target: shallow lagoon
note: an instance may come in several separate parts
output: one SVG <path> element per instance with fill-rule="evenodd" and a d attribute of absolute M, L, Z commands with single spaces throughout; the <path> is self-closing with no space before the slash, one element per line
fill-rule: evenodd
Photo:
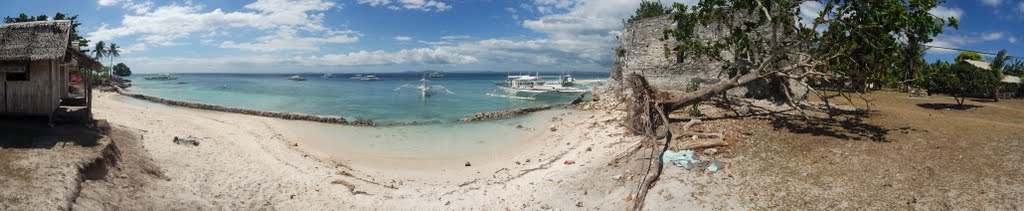
<path fill-rule="evenodd" d="M 438 93 L 423 99 L 415 89 L 394 90 L 404 84 L 418 85 L 423 75 L 419 73 L 392 73 L 388 74 L 376 74 L 382 79 L 378 81 L 361 81 L 348 78 L 354 74 L 336 74 L 337 78 L 320 78 L 321 74 L 301 74 L 307 81 L 296 81 L 286 80 L 292 75 L 276 74 L 188 74 L 174 75 L 179 80 L 161 81 L 151 81 L 142 79 L 148 75 L 138 75 L 130 77 L 133 81 L 131 92 L 156 96 L 171 99 L 221 105 L 231 107 L 276 111 L 341 116 L 348 119 L 365 118 L 381 122 L 406 121 L 431 122 L 447 122 L 477 113 L 548 104 L 567 103 L 570 99 L 548 100 L 521 100 L 492 97 L 485 94 L 495 89 L 495 82 L 502 82 L 507 74 L 493 73 L 447 73 L 447 77 L 430 79 L 429 85 L 438 85 L 446 87 L 456 94 Z M 607 79 L 607 74 L 584 73 L 575 75 L 579 80 L 592 79 Z M 545 80 L 557 80 L 557 75 L 552 75 Z"/>

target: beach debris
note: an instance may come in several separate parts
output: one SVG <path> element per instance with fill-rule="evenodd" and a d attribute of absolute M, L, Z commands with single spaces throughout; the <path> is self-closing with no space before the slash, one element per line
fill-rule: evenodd
<path fill-rule="evenodd" d="M 611 178 L 616 181 L 617 181 L 621 179 L 622 177 L 622 175 L 620 174 L 618 175 L 616 175 Z"/>
<path fill-rule="evenodd" d="M 555 126 L 555 125 L 551 125 L 549 128 L 549 130 L 553 132 L 558 130 L 557 129 Z"/>
<path fill-rule="evenodd" d="M 467 167 L 471 166 L 471 164 L 468 160 L 465 164 L 466 168 Z"/>
<path fill-rule="evenodd" d="M 707 155 L 712 156 L 717 153 L 718 150 L 715 148 L 708 148 L 710 149 L 706 149 L 702 152 Z"/>
<path fill-rule="evenodd" d="M 579 207 L 583 207 L 583 202 L 581 201 L 575 204 L 577 205 L 574 206 Z"/>
<path fill-rule="evenodd" d="M 709 166 L 708 165 L 707 171 L 710 172 L 714 172 L 718 170 L 722 167 L 722 162 L 721 162 L 717 160 L 713 160 Z"/>
<path fill-rule="evenodd" d="M 516 127 L 517 129 L 521 129 L 525 127 L 524 126 L 520 124 L 517 124 Z"/>
<path fill-rule="evenodd" d="M 665 162 L 669 162 L 676 166 L 681 167 L 687 170 L 697 170 L 702 171 L 707 170 L 707 172 L 715 172 L 719 170 L 723 167 L 723 162 L 718 160 L 710 159 L 710 156 L 700 156 L 691 150 L 683 150 L 677 151 L 667 150 L 661 159 Z"/>
<path fill-rule="evenodd" d="M 568 165 L 576 164 L 575 163 L 575 161 L 571 160 L 567 160 L 563 162 L 563 164 Z"/>
<path fill-rule="evenodd" d="M 190 136 L 186 138 L 180 138 L 176 136 L 175 136 L 173 140 L 173 143 L 180 145 L 186 145 L 199 146 L 199 142 L 197 139 L 197 138 Z"/>

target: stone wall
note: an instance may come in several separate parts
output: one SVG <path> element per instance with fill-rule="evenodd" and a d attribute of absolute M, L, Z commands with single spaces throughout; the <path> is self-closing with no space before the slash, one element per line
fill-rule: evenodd
<path fill-rule="evenodd" d="M 666 49 L 675 46 L 677 42 L 671 37 L 665 39 L 664 30 L 675 27 L 675 23 L 667 15 L 632 21 L 625 24 L 623 33 L 620 37 L 620 47 L 616 49 L 614 62 L 612 68 L 612 81 L 620 81 L 624 75 L 632 73 L 640 74 L 646 77 L 650 84 L 660 90 L 668 90 L 685 91 L 687 86 L 693 81 L 699 81 L 702 87 L 716 83 L 723 79 L 728 79 L 729 75 L 721 70 L 721 63 L 699 58 L 686 58 L 677 63 L 677 55 Z M 756 81 L 744 87 L 740 87 L 727 91 L 730 96 L 761 99 L 779 99 L 783 97 L 779 83 L 775 83 L 767 81 Z M 704 39 L 720 39 L 722 33 L 712 27 L 698 28 L 698 34 Z M 802 91 L 794 89 L 792 93 L 799 93 Z M 728 52 L 723 52 L 723 56 L 728 56 Z M 804 94 L 794 94 L 802 98 Z"/>

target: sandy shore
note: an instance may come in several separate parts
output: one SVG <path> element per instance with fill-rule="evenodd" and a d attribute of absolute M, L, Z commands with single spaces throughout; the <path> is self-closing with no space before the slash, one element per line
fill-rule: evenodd
<path fill-rule="evenodd" d="M 346 153 L 317 149 L 323 141 L 303 130 L 318 124 L 226 113 L 177 108 L 153 104 L 129 103 L 114 94 L 102 93 L 95 100 L 95 115 L 114 124 L 138 129 L 143 136 L 142 145 L 167 178 L 155 178 L 143 184 L 119 200 L 106 199 L 102 206 L 109 208 L 131 208 L 132 203 L 173 208 L 216 208 L 239 209 L 264 208 L 287 209 L 396 209 L 403 210 L 480 209 L 604 209 L 621 210 L 633 204 L 626 199 L 639 180 L 630 176 L 639 170 L 630 152 L 636 149 L 637 138 L 623 136 L 624 129 L 613 122 L 618 113 L 578 111 L 574 114 L 561 113 L 546 121 L 555 131 L 548 128 L 536 128 L 516 144 L 503 145 L 499 150 L 453 158 L 433 159 L 398 159 L 375 156 L 350 150 Z M 91 198 L 88 193 L 99 192 L 103 195 L 118 192 L 118 185 L 93 185 L 107 190 L 88 190 L 88 185 L 84 187 L 82 198 Z M 200 146 L 177 145 L 171 141 L 176 137 L 194 136 L 200 139 Z M 465 161 L 471 161 L 471 166 L 465 166 Z"/>

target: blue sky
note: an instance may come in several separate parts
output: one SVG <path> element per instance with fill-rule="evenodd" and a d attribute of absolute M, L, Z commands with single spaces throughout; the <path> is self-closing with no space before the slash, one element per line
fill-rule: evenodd
<path fill-rule="evenodd" d="M 23 12 L 35 15 L 61 12 L 80 15 L 81 33 L 94 42 L 102 40 L 122 46 L 123 54 L 115 61 L 127 63 L 136 72 L 149 73 L 172 72 L 233 72 L 256 73 L 329 72 L 380 72 L 434 70 L 457 71 L 609 71 L 617 41 L 615 37 L 621 33 L 623 20 L 634 12 L 641 0 L 525 0 L 521 1 L 477 0 L 250 0 L 231 1 L 89 0 L 77 1 L 34 0 L 6 2 L 0 15 L 13 16 Z M 1024 0 L 960 0 L 949 2 L 931 12 L 936 15 L 958 17 L 962 20 L 960 30 L 949 29 L 935 40 L 935 45 L 993 52 L 1006 48 L 1013 55 L 1024 56 L 1020 39 L 1024 39 Z M 930 49 L 927 59 L 951 59 L 957 52 Z M 673 0 L 691 4 L 697 0 Z M 809 4 L 804 8 L 813 9 L 815 5 Z"/>

